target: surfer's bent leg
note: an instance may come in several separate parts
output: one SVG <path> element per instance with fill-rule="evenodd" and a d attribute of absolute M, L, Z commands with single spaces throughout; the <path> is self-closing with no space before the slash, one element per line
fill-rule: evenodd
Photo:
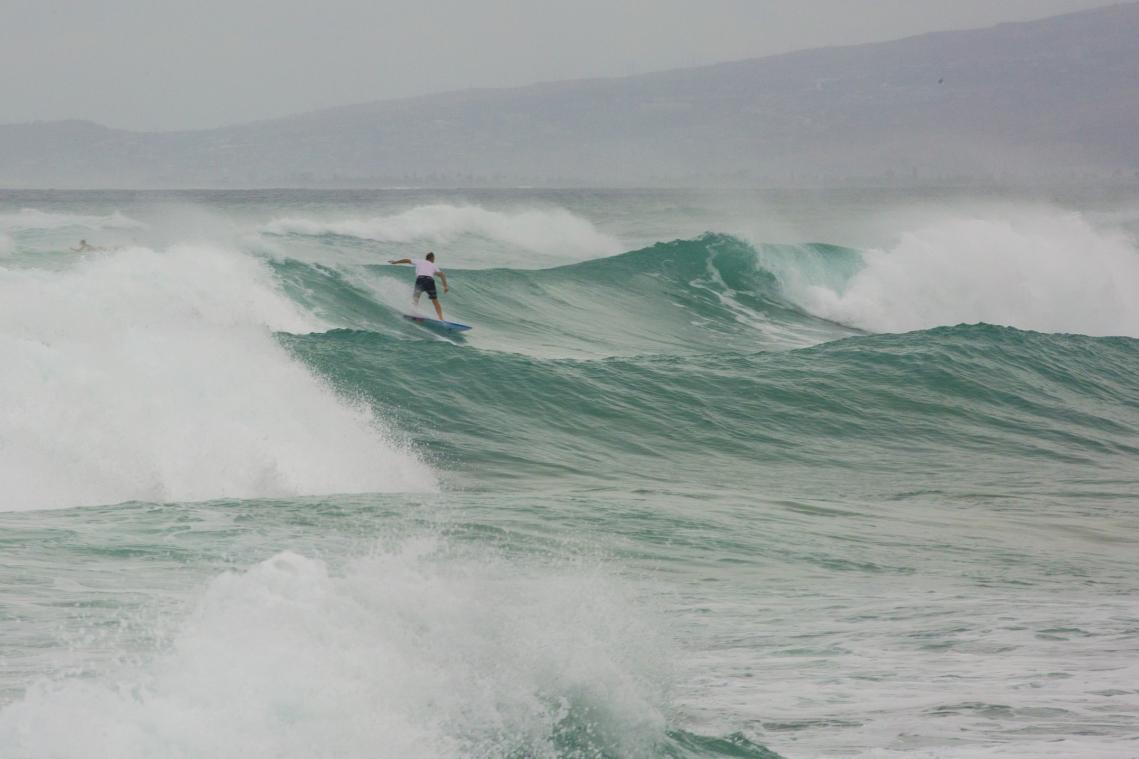
<path fill-rule="evenodd" d="M 425 290 L 428 290 L 424 281 L 430 279 L 422 276 L 416 278 L 413 295 L 413 305 L 417 307 L 420 297 Z M 429 297 L 431 294 L 429 291 Z"/>

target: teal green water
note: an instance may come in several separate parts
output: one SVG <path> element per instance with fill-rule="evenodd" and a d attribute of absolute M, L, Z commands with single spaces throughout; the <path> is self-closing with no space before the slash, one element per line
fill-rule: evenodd
<path fill-rule="evenodd" d="M 397 756 L 500 757 L 1128 756 L 1139 739 L 1139 618 L 1136 507 L 1139 496 L 1139 206 L 1131 196 L 1082 196 L 1046 203 L 1004 197 L 666 193 L 300 193 L 0 194 L 0 491 L 0 754 L 17 757 Z M 461 336 L 406 322 L 411 272 L 383 261 L 433 248 L 451 283 L 445 315 L 476 327 Z M 65 250 L 81 237 L 109 249 L 80 257 Z"/>

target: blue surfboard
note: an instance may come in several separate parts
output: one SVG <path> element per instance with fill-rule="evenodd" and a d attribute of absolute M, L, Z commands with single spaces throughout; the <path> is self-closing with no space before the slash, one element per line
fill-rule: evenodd
<path fill-rule="evenodd" d="M 456 322 L 435 319 L 417 315 L 407 314 L 403 314 L 404 318 L 424 326 L 438 328 L 453 331 L 463 332 L 471 329 L 472 326 Z"/>

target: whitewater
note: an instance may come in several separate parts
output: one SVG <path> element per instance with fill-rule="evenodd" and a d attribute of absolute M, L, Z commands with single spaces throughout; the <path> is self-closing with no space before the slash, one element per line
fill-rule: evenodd
<path fill-rule="evenodd" d="M 1139 195 L 1100 189 L 1038 195 L 970 192 L 559 191 L 525 189 L 464 191 L 0 192 L 0 757 L 875 757 L 1123 757 L 1139 755 Z M 460 336 L 408 323 L 411 273 L 386 261 L 433 251 L 449 279 L 445 316 L 476 327 Z M 100 250 L 72 252 L 81 238 Z"/>

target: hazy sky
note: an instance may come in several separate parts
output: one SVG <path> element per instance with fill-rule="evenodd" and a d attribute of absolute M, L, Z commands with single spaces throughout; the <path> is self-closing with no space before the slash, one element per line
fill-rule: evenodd
<path fill-rule="evenodd" d="M 977 27 L 1106 5 L 1105 0 L 572 0 L 97 0 L 0 0 L 0 123 L 79 117 L 131 129 L 200 128 L 289 114 L 322 107 L 477 86 L 505 86 L 560 79 L 620 75 L 752 57 L 818 46 L 885 40 L 935 30 Z"/>

